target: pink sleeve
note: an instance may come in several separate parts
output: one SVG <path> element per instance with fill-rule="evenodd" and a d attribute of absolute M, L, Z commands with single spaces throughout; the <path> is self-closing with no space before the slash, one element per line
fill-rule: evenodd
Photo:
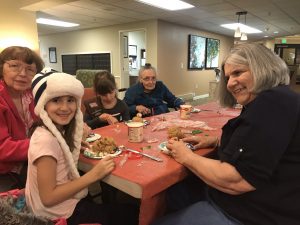
<path fill-rule="evenodd" d="M 37 129 L 32 136 L 31 140 L 30 149 L 30 153 L 32 162 L 33 162 L 37 159 L 43 156 L 51 156 L 57 160 L 60 158 L 60 154 L 62 154 L 61 148 L 57 140 L 49 131 L 44 129 L 45 128 L 37 128 Z"/>

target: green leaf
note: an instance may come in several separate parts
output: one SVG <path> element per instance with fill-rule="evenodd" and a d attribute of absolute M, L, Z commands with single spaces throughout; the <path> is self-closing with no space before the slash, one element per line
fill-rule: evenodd
<path fill-rule="evenodd" d="M 193 135 L 202 133 L 204 131 L 197 129 L 199 130 L 193 130 L 192 133 Z"/>

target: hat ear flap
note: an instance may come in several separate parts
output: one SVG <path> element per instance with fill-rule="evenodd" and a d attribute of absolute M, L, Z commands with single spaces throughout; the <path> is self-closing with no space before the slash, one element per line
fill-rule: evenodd
<path fill-rule="evenodd" d="M 79 156 L 80 154 L 81 144 L 83 133 L 83 115 L 79 106 L 80 104 L 80 100 L 77 104 L 77 111 L 75 115 L 75 119 L 76 123 L 74 134 L 74 144 L 75 148 L 72 153 L 73 159 L 76 166 L 77 167 Z"/>

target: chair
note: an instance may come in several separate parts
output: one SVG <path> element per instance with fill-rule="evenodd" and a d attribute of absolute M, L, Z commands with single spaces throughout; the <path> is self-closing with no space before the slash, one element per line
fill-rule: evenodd
<path fill-rule="evenodd" d="M 96 97 L 96 95 L 93 88 L 84 88 L 84 92 L 81 103 L 81 110 L 84 115 L 86 108 L 85 110 L 84 102 L 89 99 Z"/>
<path fill-rule="evenodd" d="M 93 83 L 95 75 L 99 72 L 104 71 L 102 70 L 94 70 L 84 69 L 80 69 L 76 71 L 76 78 L 81 81 L 83 85 L 85 88 L 89 88 L 93 87 Z"/>
<path fill-rule="evenodd" d="M 50 224 L 50 220 L 46 218 L 42 217 L 35 216 L 27 207 L 25 202 L 24 189 L 16 189 L 0 193 L 0 205 L 1 211 L 0 209 L 2 221 L 5 222 L 6 220 L 10 221 L 10 224 L 17 224 L 15 225 L 24 224 L 44 224 L 42 225 Z M 53 221 L 55 225 L 67 225 L 67 223 L 66 219 L 62 218 L 51 221 L 52 223 Z"/>
<path fill-rule="evenodd" d="M 24 189 L 16 189 L 0 193 L 1 208 L 0 213 L 1 211 L 2 222 L 5 222 L 5 219 L 13 219 L 17 223 L 12 223 L 15 224 L 49 224 L 48 222 L 49 220 L 45 218 L 36 216 L 27 209 L 24 196 Z M 54 225 L 67 225 L 67 221 L 64 217 L 59 219 L 54 220 L 53 219 Z M 98 223 L 86 223 L 84 224 L 78 224 L 81 225 L 102 225 Z M 9 221 L 12 222 L 11 220 Z"/>
<path fill-rule="evenodd" d="M 127 88 L 122 88 L 118 89 L 118 92 L 123 92 L 127 90 Z"/>

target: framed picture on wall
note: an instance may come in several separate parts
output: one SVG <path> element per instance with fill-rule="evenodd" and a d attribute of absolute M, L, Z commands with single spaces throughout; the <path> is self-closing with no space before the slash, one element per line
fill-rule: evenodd
<path fill-rule="evenodd" d="M 129 50 L 129 56 L 137 56 L 137 45 L 129 45 L 128 52 Z"/>
<path fill-rule="evenodd" d="M 189 35 L 188 40 L 188 69 L 191 70 L 196 70 L 203 69 L 205 66 L 205 60 L 206 42 L 206 38 L 200 36 L 194 35 Z"/>
<path fill-rule="evenodd" d="M 211 69 L 219 67 L 218 66 L 219 57 L 220 47 L 220 40 L 217 39 L 207 38 L 206 49 L 206 61 L 205 66 L 207 69 Z"/>
<path fill-rule="evenodd" d="M 49 50 L 49 62 L 52 63 L 57 63 L 57 59 L 56 48 L 54 47 L 50 47 Z"/>

